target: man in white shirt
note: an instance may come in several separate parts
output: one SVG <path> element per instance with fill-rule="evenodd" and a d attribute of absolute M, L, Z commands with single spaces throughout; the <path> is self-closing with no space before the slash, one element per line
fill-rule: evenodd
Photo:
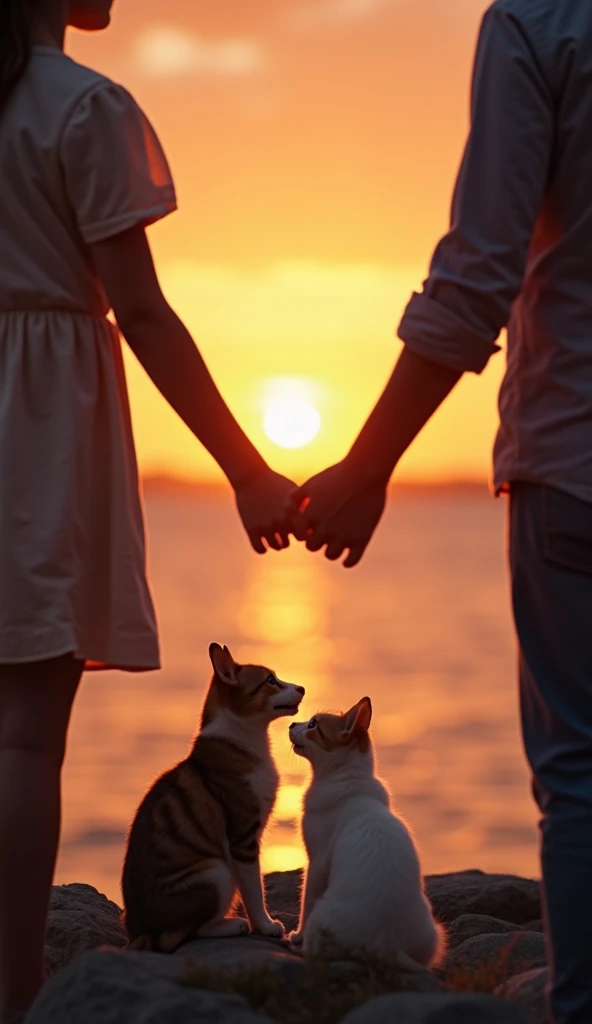
<path fill-rule="evenodd" d="M 451 229 L 437 247 L 423 292 L 412 297 L 398 330 L 405 347 L 384 392 L 345 460 L 316 476 L 294 494 L 295 529 L 313 551 L 326 546 L 326 556 L 351 568 L 360 560 L 384 510 L 387 483 L 406 448 L 466 371 L 481 372 L 494 352 L 501 329 L 508 327 L 508 364 L 500 396 L 500 427 L 494 451 L 495 493 L 510 492 L 510 555 L 514 613 L 520 648 L 520 687 L 524 739 L 542 819 L 542 860 L 552 979 L 551 1001 L 554 1024 L 592 1024 L 592 3 L 569 0 L 496 0 L 484 17 L 475 61 L 471 130 L 455 191 Z"/>

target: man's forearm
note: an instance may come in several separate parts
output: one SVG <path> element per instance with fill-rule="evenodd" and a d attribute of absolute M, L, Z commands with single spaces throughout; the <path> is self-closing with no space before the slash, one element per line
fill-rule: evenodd
<path fill-rule="evenodd" d="M 387 484 L 399 460 L 421 430 L 452 390 L 462 375 L 459 371 L 431 362 L 405 346 L 384 391 L 346 458 L 346 462 L 360 478 L 369 483 L 382 483 Z"/>
<path fill-rule="evenodd" d="M 217 388 L 202 357 L 185 327 L 171 308 L 164 304 L 158 315 L 128 326 L 124 332 L 128 343 L 157 388 L 216 461 L 234 488 L 267 468 L 265 462 L 234 418 Z"/>

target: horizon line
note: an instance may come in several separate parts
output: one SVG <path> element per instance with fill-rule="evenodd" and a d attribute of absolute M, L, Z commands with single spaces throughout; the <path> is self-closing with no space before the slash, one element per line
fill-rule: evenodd
<path fill-rule="evenodd" d="M 225 493 L 231 488 L 224 480 L 204 480 L 172 474 L 155 472 L 140 473 L 141 486 L 145 494 L 170 494 Z M 491 492 L 491 482 L 487 477 L 465 476 L 446 478 L 428 478 L 424 479 L 404 478 L 393 481 L 389 484 L 388 490 L 415 492 L 421 491 L 454 492 L 468 491 L 472 492 L 481 491 Z"/>

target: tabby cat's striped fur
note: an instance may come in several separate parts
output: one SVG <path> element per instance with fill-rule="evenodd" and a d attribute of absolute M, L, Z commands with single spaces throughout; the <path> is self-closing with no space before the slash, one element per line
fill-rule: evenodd
<path fill-rule="evenodd" d="M 275 801 L 278 777 L 269 747 L 268 724 L 279 716 L 296 714 L 305 689 L 279 680 L 273 672 L 261 666 L 237 665 L 227 648 L 212 643 L 210 651 L 214 674 L 203 710 L 201 728 L 188 757 L 158 779 L 142 800 L 130 831 L 122 878 L 125 923 L 131 947 L 171 952 L 190 938 L 238 935 L 251 930 L 278 937 L 284 933 L 280 923 L 270 919 L 265 908 L 259 862 L 260 839 Z M 248 921 L 228 915 L 238 888 Z"/>

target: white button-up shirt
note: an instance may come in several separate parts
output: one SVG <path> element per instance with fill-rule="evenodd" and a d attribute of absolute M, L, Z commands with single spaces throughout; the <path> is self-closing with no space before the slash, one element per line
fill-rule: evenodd
<path fill-rule="evenodd" d="M 592 502 L 592 0 L 497 0 L 484 16 L 478 45 L 473 79 L 471 129 L 454 195 L 451 229 L 437 247 L 423 293 L 413 295 L 400 325 L 399 336 L 412 349 L 435 362 L 464 371 L 481 372 L 494 352 L 500 331 L 508 326 L 508 365 L 500 396 L 500 427 L 495 447 L 494 485 L 498 491 L 513 480 L 545 483 Z"/>

